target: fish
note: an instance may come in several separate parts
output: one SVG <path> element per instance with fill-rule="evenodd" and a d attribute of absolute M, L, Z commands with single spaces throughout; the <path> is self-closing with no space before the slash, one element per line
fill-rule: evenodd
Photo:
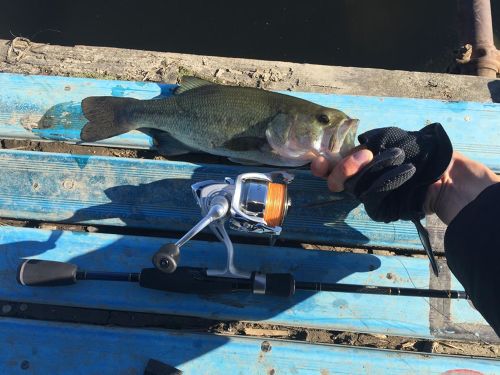
<path fill-rule="evenodd" d="M 80 138 L 84 142 L 94 142 L 120 135 L 133 130 L 140 130 L 152 136 L 160 153 L 166 156 L 176 156 L 196 151 L 226 157 L 234 162 L 247 165 L 266 165 L 284 167 L 297 167 L 304 166 L 320 155 L 337 160 L 354 147 L 355 137 L 359 120 L 351 118 L 340 110 L 319 105 L 310 101 L 288 95 L 256 88 L 222 85 L 191 76 L 184 76 L 172 96 L 166 98 L 142 100 L 130 98 L 107 96 L 93 96 L 84 98 L 81 104 L 83 114 L 88 121 L 81 130 Z"/>

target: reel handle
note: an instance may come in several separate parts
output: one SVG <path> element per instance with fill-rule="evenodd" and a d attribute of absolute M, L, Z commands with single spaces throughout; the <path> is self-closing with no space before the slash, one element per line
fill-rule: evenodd
<path fill-rule="evenodd" d="M 154 255 L 152 260 L 154 267 L 163 273 L 170 274 L 176 271 L 180 255 L 180 249 L 178 245 L 173 243 L 169 243 L 162 246 Z"/>
<path fill-rule="evenodd" d="M 230 204 L 226 198 L 222 196 L 216 196 L 211 200 L 210 204 L 210 208 L 205 216 L 192 228 L 180 239 L 175 243 L 179 248 L 187 242 L 193 237 L 214 221 L 221 219 L 227 214 L 230 208 Z"/>
<path fill-rule="evenodd" d="M 177 265 L 180 257 L 180 247 L 182 246 L 197 234 L 213 222 L 222 218 L 226 215 L 229 209 L 229 203 L 227 199 L 222 196 L 217 196 L 212 200 L 210 209 L 205 217 L 203 218 L 180 239 L 174 244 L 170 243 L 163 246 L 157 251 L 153 257 L 152 261 L 155 268 L 164 273 L 172 273 L 177 269 Z"/>
<path fill-rule="evenodd" d="M 77 280 L 77 266 L 73 264 L 54 261 L 30 259 L 20 264 L 17 273 L 17 281 L 21 284 L 27 286 L 62 286 L 75 284 Z"/>

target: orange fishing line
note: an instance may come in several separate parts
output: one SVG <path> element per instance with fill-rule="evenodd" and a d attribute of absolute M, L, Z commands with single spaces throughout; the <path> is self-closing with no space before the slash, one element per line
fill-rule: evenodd
<path fill-rule="evenodd" d="M 278 183 L 269 183 L 267 197 L 266 206 L 264 214 L 264 219 L 268 226 L 280 226 L 284 218 L 286 198 L 286 185 Z"/>

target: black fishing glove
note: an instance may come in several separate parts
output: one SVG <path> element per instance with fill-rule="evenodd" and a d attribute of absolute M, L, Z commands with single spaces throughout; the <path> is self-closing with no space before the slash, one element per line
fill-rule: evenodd
<path fill-rule="evenodd" d="M 425 216 L 423 207 L 428 187 L 439 179 L 446 170 L 451 160 L 453 148 L 450 141 L 442 126 L 438 123 L 428 125 L 419 131 L 408 132 L 395 127 L 376 129 L 361 134 L 358 138 L 359 142 L 374 154 L 374 159 L 356 175 L 345 182 L 345 190 L 363 203 L 367 213 L 373 220 L 387 223 L 398 220 L 411 220 L 415 225 L 436 277 L 438 270 L 429 239 L 428 233 L 419 221 Z"/>
<path fill-rule="evenodd" d="M 421 220 L 424 216 L 423 205 L 428 187 L 442 176 L 451 161 L 452 151 L 452 145 L 442 126 L 438 123 L 428 125 L 419 131 L 407 131 L 394 127 L 375 129 L 361 134 L 358 138 L 359 142 L 374 154 L 374 159 L 356 175 L 345 182 L 346 191 L 353 195 L 364 204 L 367 213 L 373 220 L 387 223 L 398 220 Z"/>

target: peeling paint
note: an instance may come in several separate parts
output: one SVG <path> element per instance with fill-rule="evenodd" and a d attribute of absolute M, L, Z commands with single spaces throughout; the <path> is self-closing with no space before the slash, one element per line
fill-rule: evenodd
<path fill-rule="evenodd" d="M 29 114 L 20 118 L 20 123 L 25 130 L 32 131 L 32 129 L 34 129 L 38 128 L 38 123 L 41 117 L 42 116 Z"/>

